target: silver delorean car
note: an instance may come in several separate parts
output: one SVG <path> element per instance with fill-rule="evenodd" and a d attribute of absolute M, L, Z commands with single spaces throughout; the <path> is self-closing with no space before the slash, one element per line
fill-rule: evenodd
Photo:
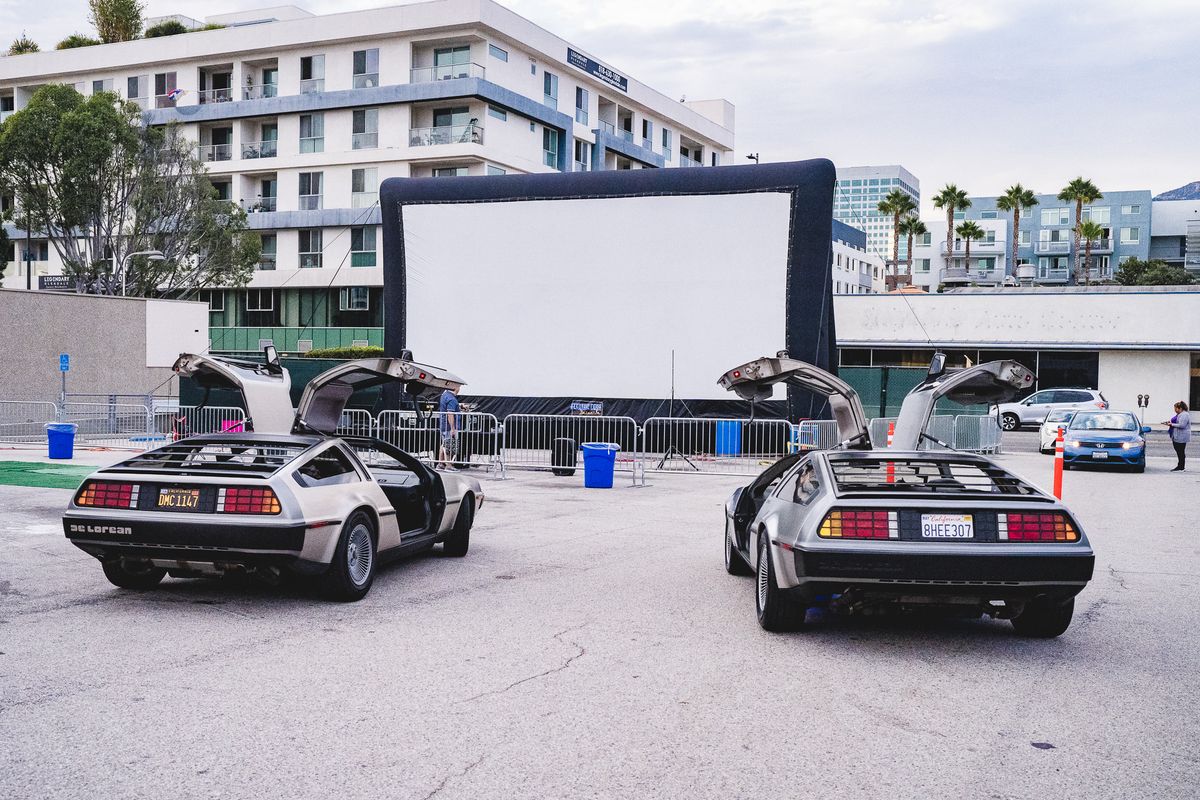
<path fill-rule="evenodd" d="M 812 606 L 859 612 L 923 605 L 948 607 L 973 616 L 986 615 L 1009 619 L 1019 635 L 1055 638 L 1071 624 L 1075 597 L 1091 579 L 1095 558 L 1080 522 L 1062 503 L 983 456 L 950 451 L 925 431 L 937 400 L 944 398 L 963 403 L 999 403 L 1032 385 L 1035 376 L 1015 361 L 996 361 L 956 371 L 946 371 L 944 355 L 937 354 L 925 380 L 906 396 L 896 423 L 892 448 L 875 448 L 859 397 L 849 385 L 826 371 L 783 355 L 759 359 L 725 372 L 718 383 L 747 400 L 770 398 L 774 384 L 790 383 L 827 399 L 843 441 L 831 451 L 791 454 L 771 466 L 750 484 L 735 491 L 725 506 L 725 568 L 730 574 L 756 576 L 756 611 L 760 626 L 773 632 L 798 629 Z"/>
<path fill-rule="evenodd" d="M 191 376 L 201 387 L 239 390 L 247 413 L 244 432 L 201 435 L 167 444 L 91 474 L 76 492 L 62 521 L 69 541 L 100 560 L 106 577 L 118 587 L 141 590 L 153 588 L 167 575 L 186 578 L 240 571 L 276 581 L 284 572 L 315 575 L 326 597 L 346 601 L 360 600 L 370 589 L 380 561 L 429 550 L 440 541 L 447 556 L 466 555 L 474 516 L 485 499 L 478 481 L 461 475 L 437 473 L 411 455 L 378 439 L 334 435 L 347 401 L 356 390 L 398 381 L 408 398 L 431 397 L 464 384 L 450 372 L 403 358 L 377 358 L 345 362 L 317 376 L 306 387 L 297 410 L 291 408 L 289 375 L 270 351 L 265 364 L 188 354 L 181 355 L 174 367 L 177 374 Z"/>

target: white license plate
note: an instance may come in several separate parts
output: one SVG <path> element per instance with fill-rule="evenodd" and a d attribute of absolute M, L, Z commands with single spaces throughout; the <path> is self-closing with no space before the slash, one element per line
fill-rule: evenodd
<path fill-rule="evenodd" d="M 921 538 L 940 539 L 973 539 L 973 515 L 967 514 L 921 514 Z"/>
<path fill-rule="evenodd" d="M 1103 451 L 1093 451 L 1091 454 L 1092 459 L 1099 460 L 1104 460 L 1108 458 L 1109 454 Z"/>

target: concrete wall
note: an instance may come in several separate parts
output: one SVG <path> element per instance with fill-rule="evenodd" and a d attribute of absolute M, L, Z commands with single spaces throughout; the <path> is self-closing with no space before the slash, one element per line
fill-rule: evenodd
<path fill-rule="evenodd" d="M 0 399 L 56 401 L 61 389 L 59 354 L 69 353 L 71 362 L 66 381 L 69 393 L 143 394 L 172 378 L 171 365 L 180 352 L 206 350 L 208 343 L 207 309 L 204 303 L 151 300 L 62 293 L 0 290 L 0 383 Z M 176 389 L 173 380 L 157 391 L 160 395 Z"/>
<path fill-rule="evenodd" d="M 1113 409 L 1137 411 L 1137 394 L 1150 394 L 1151 401 L 1144 418 L 1147 424 L 1156 424 L 1173 416 L 1173 404 L 1180 400 L 1187 401 L 1189 394 L 1190 353 L 1169 351 L 1100 351 L 1099 356 L 1099 387 Z"/>

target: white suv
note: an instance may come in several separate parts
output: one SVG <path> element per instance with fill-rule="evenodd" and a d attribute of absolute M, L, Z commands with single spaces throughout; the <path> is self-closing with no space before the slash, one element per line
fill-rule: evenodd
<path fill-rule="evenodd" d="M 1018 430 L 1022 425 L 1040 425 L 1051 410 L 1107 410 L 1110 405 L 1099 390 L 1072 388 L 1056 388 L 1037 391 L 1019 402 L 1000 404 L 997 408 L 998 418 L 1002 429 L 1006 431 Z"/>

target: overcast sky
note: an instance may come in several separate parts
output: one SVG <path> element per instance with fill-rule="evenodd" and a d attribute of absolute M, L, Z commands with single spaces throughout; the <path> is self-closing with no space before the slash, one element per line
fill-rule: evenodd
<path fill-rule="evenodd" d="M 1150 189 L 1157 193 L 1200 178 L 1200 15 L 1196 0 L 1091 0 L 1087 2 L 924 0 L 649 0 L 506 0 L 507 6 L 622 71 L 674 97 L 730 99 L 737 108 L 737 160 L 756 150 L 765 162 L 827 156 L 839 165 L 900 163 L 919 177 L 924 201 L 950 180 L 976 195 L 996 194 L 1016 180 L 1041 192 L 1053 192 L 1078 174 L 1091 178 L 1103 189 Z M 88 32 L 86 0 L 41 0 L 32 19 L 33 0 L 0 0 L 0 31 L 26 32 L 46 48 L 71 32 Z M 183 13 L 194 17 L 277 4 L 267 0 L 147 0 L 147 15 Z M 297 4 L 320 14 L 383 5 L 374 0 L 310 0 Z"/>

